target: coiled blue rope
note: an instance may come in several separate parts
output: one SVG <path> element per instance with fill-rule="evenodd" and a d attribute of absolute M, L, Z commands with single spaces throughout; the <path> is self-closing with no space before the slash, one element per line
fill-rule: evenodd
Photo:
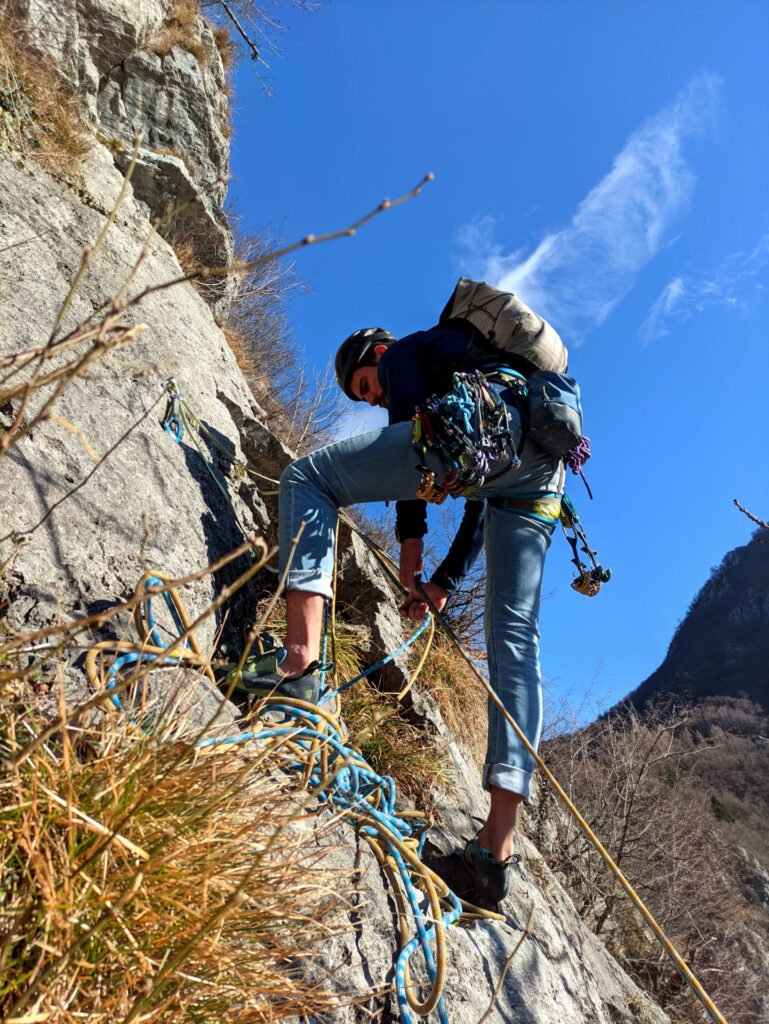
<path fill-rule="evenodd" d="M 417 837 L 413 824 L 396 812 L 397 790 L 391 776 L 378 774 L 355 749 L 346 744 L 338 728 L 326 716 L 296 704 L 270 700 L 264 704 L 262 712 L 280 712 L 291 724 L 258 729 L 226 737 L 208 737 L 197 741 L 200 748 L 248 742 L 263 742 L 288 736 L 306 755 L 284 764 L 285 770 L 307 776 L 308 758 L 313 758 L 307 782 L 317 795 L 363 834 L 378 843 L 396 865 L 399 879 L 411 909 L 416 935 L 402 948 L 396 963 L 396 996 L 404 1024 L 414 1024 L 407 992 L 407 974 L 411 958 L 421 949 L 431 985 L 435 983 L 437 971 L 432 945 L 436 940 L 436 923 L 427 921 L 420 902 L 420 894 L 412 879 L 413 872 L 405 862 L 397 843 L 417 839 L 416 854 L 420 858 L 425 840 L 424 827 Z M 141 651 L 127 653 L 118 657 L 107 673 L 107 689 L 115 688 L 120 671 L 127 666 L 164 660 L 162 654 Z M 400 647 L 335 691 L 329 690 L 321 696 L 321 704 L 334 699 L 336 692 L 346 689 L 385 665 L 413 643 L 427 628 L 429 619 Z M 146 592 L 153 586 L 164 586 L 164 581 L 155 576 L 145 579 L 143 603 L 148 630 L 147 642 L 165 651 L 152 610 L 152 595 Z M 462 912 L 460 900 L 448 889 L 449 910 L 441 912 L 441 928 L 453 924 Z M 180 636 L 184 633 L 184 627 L 170 593 L 166 591 L 163 596 Z M 449 1024 L 442 994 L 435 1004 L 441 1024 Z M 324 654 L 327 648 L 328 617 L 326 612 L 324 627 Z M 117 694 L 110 698 L 118 710 L 124 711 Z M 321 747 L 325 752 L 325 766 L 321 761 Z"/>
<path fill-rule="evenodd" d="M 401 950 L 396 965 L 396 996 L 404 1024 L 414 1024 L 408 1000 L 406 975 L 409 961 L 421 949 L 431 984 L 435 981 L 437 970 L 431 945 L 436 939 L 435 923 L 428 925 L 420 901 L 420 894 L 412 880 L 412 875 L 397 846 L 386 833 L 393 833 L 401 842 L 414 836 L 414 827 L 397 813 L 395 806 L 397 795 L 395 784 L 390 776 L 380 775 L 366 763 L 358 752 L 346 745 L 338 731 L 326 720 L 306 709 L 290 704 L 269 702 L 263 710 L 291 716 L 295 724 L 252 731 L 237 738 L 241 742 L 248 740 L 261 741 L 287 736 L 309 755 L 319 742 L 324 744 L 329 755 L 327 772 L 322 772 L 318 753 L 309 776 L 309 784 L 317 788 L 317 795 L 337 812 L 341 811 L 349 822 L 364 834 L 383 844 L 397 866 L 400 880 L 410 906 L 417 934 Z M 442 913 L 442 926 L 447 927 L 455 922 L 462 913 L 461 903 L 455 894 L 449 890 L 450 909 Z M 441 1024 L 448 1024 L 448 1016 L 442 995 L 436 1004 Z M 201 740 L 201 747 L 232 743 L 234 738 Z M 305 772 L 305 761 L 298 759 L 284 767 L 297 773 Z M 417 855 L 421 856 L 425 838 L 424 830 L 418 839 Z M 362 815 L 367 823 L 359 824 Z"/>
<path fill-rule="evenodd" d="M 117 658 L 107 673 L 107 689 L 112 689 L 116 687 L 119 674 L 125 666 L 140 663 L 157 661 L 165 656 L 146 651 L 140 652 L 129 652 Z M 152 597 L 147 596 L 144 600 L 146 621 L 149 628 L 147 641 L 156 647 L 165 649 L 167 645 L 163 644 L 159 636 L 151 608 Z M 181 619 L 169 592 L 165 591 L 162 595 L 171 614 L 175 625 L 181 636 L 185 631 Z M 154 576 L 150 576 L 145 580 L 144 585 L 145 594 L 149 588 L 155 586 L 163 588 L 165 584 L 163 580 Z M 114 693 L 110 698 L 117 710 L 124 711 L 118 696 Z M 189 642 L 184 640 L 184 649 L 189 650 Z"/>

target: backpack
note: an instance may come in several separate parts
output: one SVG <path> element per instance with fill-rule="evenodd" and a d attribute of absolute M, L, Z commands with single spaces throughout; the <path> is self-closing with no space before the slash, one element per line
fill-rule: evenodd
<path fill-rule="evenodd" d="M 501 291 L 485 283 L 461 277 L 440 316 L 438 327 L 460 329 L 468 333 L 468 325 L 475 329 L 472 340 L 488 351 L 501 351 L 514 358 L 510 360 L 512 368 L 521 371 L 526 376 L 537 370 L 563 372 L 567 369 L 568 352 L 556 330 L 527 306 L 514 294 Z"/>
<path fill-rule="evenodd" d="M 486 351 L 503 353 L 512 369 L 520 371 L 527 378 L 528 394 L 528 436 L 536 445 L 555 457 L 561 457 L 577 445 L 582 437 L 582 415 L 579 384 L 565 373 L 569 353 L 555 329 L 513 294 L 499 290 L 485 283 L 461 277 L 440 316 L 438 328 L 458 329 L 471 336 L 474 343 Z"/>

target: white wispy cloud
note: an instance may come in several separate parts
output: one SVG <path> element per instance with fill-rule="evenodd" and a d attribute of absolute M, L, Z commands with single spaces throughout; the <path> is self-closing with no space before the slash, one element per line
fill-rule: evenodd
<path fill-rule="evenodd" d="M 676 277 L 668 283 L 652 307 L 648 316 L 641 328 L 641 339 L 646 344 L 669 333 L 672 324 L 683 322 L 709 308 L 721 305 L 746 312 L 757 295 L 766 289 L 759 276 L 769 263 L 769 234 L 764 234 L 750 250 L 731 254 L 703 273 L 692 273 Z"/>
<path fill-rule="evenodd" d="M 712 124 L 720 101 L 721 81 L 716 76 L 703 74 L 693 78 L 672 104 L 652 117 L 629 136 L 607 175 L 583 199 L 568 225 L 546 236 L 528 256 L 520 250 L 506 253 L 493 239 L 494 220 L 488 216 L 461 229 L 458 240 L 467 254 L 461 265 L 471 268 L 469 272 L 516 294 L 567 334 L 570 341 L 579 341 L 590 329 L 603 323 L 613 308 L 632 287 L 640 271 L 669 240 L 670 229 L 685 208 L 692 193 L 695 177 L 683 154 L 683 142 Z"/>

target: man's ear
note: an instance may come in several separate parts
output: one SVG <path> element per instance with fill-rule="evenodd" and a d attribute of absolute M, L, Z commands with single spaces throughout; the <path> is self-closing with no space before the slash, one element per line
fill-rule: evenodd
<path fill-rule="evenodd" d="M 374 347 L 374 353 L 377 363 L 382 355 L 387 349 L 387 345 L 381 344 Z"/>

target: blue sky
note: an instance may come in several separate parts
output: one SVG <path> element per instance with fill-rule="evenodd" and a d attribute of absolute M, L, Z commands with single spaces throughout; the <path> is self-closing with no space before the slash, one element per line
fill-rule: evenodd
<path fill-rule="evenodd" d="M 714 564 L 750 536 L 752 525 L 731 505 L 734 497 L 763 518 L 769 513 L 769 359 L 766 333 L 769 320 L 769 5 L 757 0 L 529 1 L 336 0 L 310 16 L 284 9 L 284 58 L 273 63 L 274 100 L 265 100 L 248 66 L 240 69 L 236 83 L 231 195 L 250 229 L 269 223 L 289 240 L 345 227 L 379 203 L 411 189 L 430 170 L 436 175 L 420 197 L 374 219 L 354 237 L 303 250 L 294 261 L 310 290 L 293 300 L 290 313 L 299 347 L 321 368 L 346 334 L 362 326 L 381 325 L 399 336 L 434 324 L 460 273 L 508 287 L 554 323 L 570 349 L 570 371 L 580 382 L 593 457 L 585 469 L 596 499 L 592 503 L 575 477 L 567 485 L 603 563 L 613 569 L 614 579 L 592 600 L 572 592 L 568 546 L 557 534 L 549 559 L 540 648 L 550 703 L 615 702 L 646 678 L 663 658 L 674 628 Z M 346 425 L 351 433 L 365 425 L 357 407 Z"/>

